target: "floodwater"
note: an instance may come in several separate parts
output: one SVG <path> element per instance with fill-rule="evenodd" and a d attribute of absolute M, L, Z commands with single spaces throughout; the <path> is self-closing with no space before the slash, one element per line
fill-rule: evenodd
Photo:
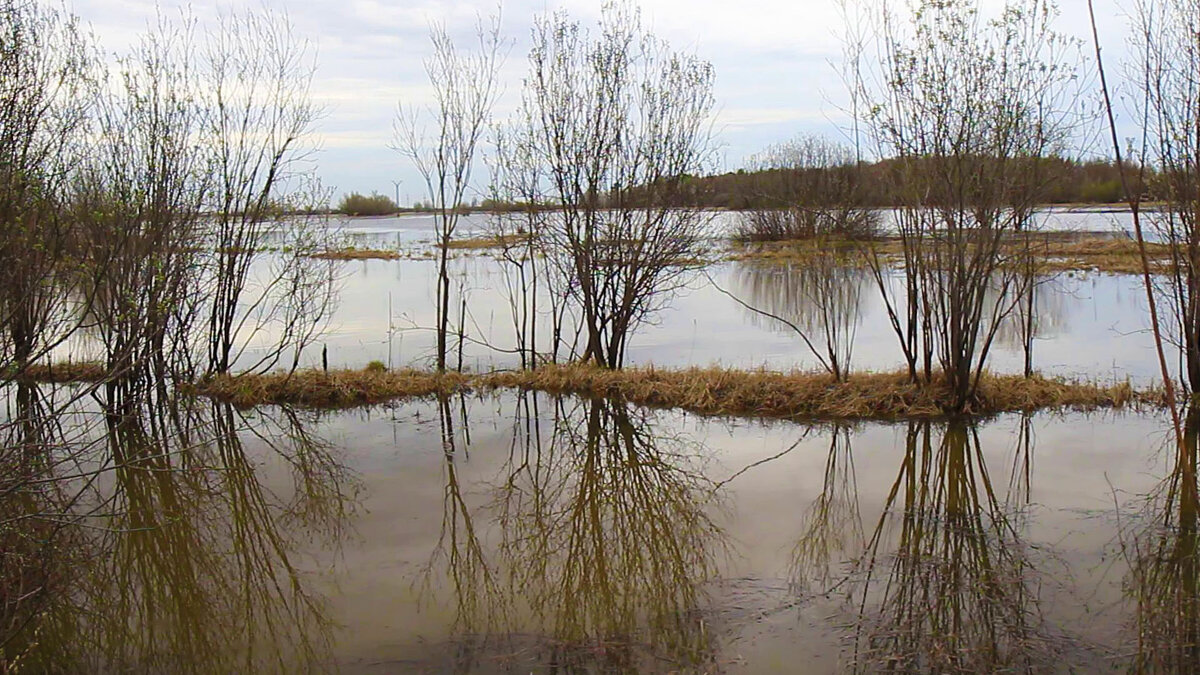
<path fill-rule="evenodd" d="M 792 328 L 761 313 L 766 311 L 799 326 L 819 345 L 820 335 L 807 317 L 817 310 L 814 299 L 824 288 L 801 266 L 744 261 L 713 264 L 674 289 L 663 310 L 634 334 L 628 347 L 627 364 L 817 370 L 822 364 Z M 436 265 L 432 247 L 433 220 L 427 216 L 352 219 L 337 224 L 353 246 L 403 251 L 405 259 L 347 261 L 342 268 L 338 304 L 320 336 L 300 354 L 300 365 L 321 365 L 323 353 L 330 367 L 360 368 L 376 359 L 390 368 L 430 366 L 434 362 Z M 1139 277 L 1074 271 L 1038 281 L 1033 367 L 1049 375 L 1147 384 L 1160 377 Z M 519 295 L 515 269 L 486 250 L 457 254 L 450 265 L 453 300 L 451 328 L 464 327 L 461 348 L 463 368 L 476 371 L 520 366 L 511 302 Z M 850 370 L 881 371 L 902 368 L 904 358 L 873 280 L 862 270 L 841 270 L 840 285 L 853 290 L 854 302 L 846 307 L 846 326 L 853 339 Z M 1049 210 L 1041 215 L 1043 229 L 1093 231 L 1124 227 L 1130 216 L 1122 212 Z M 1001 326 L 989 365 L 996 372 L 1023 372 L 1024 352 L 1017 326 Z M 95 342 L 82 333 L 53 353 L 51 359 L 87 360 L 101 353 Z M 253 366 L 274 343 L 271 323 L 265 323 L 238 363 Z M 488 223 L 483 216 L 463 217 L 457 237 L 480 235 Z M 548 299 L 543 288 L 539 350 L 549 351 Z M 717 213 L 711 226 L 715 235 L 729 231 L 737 216 L 732 213 Z M 451 338 L 450 363 L 457 364 L 460 340 Z M 903 294 L 900 276 L 890 279 L 891 293 Z M 267 275 L 268 259 L 250 277 Z"/>
<path fill-rule="evenodd" d="M 732 673 L 1193 671 L 1200 667 L 1200 417 L 1191 415 L 1180 447 L 1162 414 L 1148 413 L 1006 415 L 979 421 L 823 425 L 706 418 L 604 400 L 510 392 L 325 412 L 263 407 L 247 411 L 165 394 L 14 385 L 3 392 L 3 448 L 51 447 L 37 462 L 22 461 L 15 491 L 0 496 L 0 661 L 31 672 L 261 673 Z M 812 271 L 796 267 L 729 262 L 696 276 L 630 345 L 631 363 L 815 369 L 819 363 L 790 328 L 747 305 L 807 328 L 812 322 Z M 1034 367 L 1058 375 L 1150 382 L 1156 371 L 1137 278 L 1087 273 L 1044 279 L 1038 286 Z M 339 308 L 324 339 L 331 365 L 358 367 L 375 358 L 393 366 L 429 363 L 433 262 L 372 260 L 347 263 Z M 483 255 L 453 261 L 472 308 L 463 360 L 470 369 L 515 366 L 503 264 Z M 887 370 L 902 363 L 876 288 L 857 270 L 838 270 L 839 325 L 854 335 L 851 369 Z M 428 229 L 414 218 L 353 221 L 361 235 L 421 247 Z M 1000 326 L 991 369 L 1019 373 L 1024 359 L 1016 329 Z"/>
<path fill-rule="evenodd" d="M 725 261 L 693 276 L 649 325 L 643 325 L 630 341 L 627 363 L 677 367 L 718 365 L 728 367 L 814 370 L 821 364 L 792 329 L 754 310 L 768 311 L 807 329 L 802 317 L 815 311 L 813 299 L 819 288 L 806 288 L 803 266 Z M 1034 367 L 1052 375 L 1148 383 L 1159 374 L 1139 277 L 1079 271 L 1041 280 L 1037 289 L 1037 325 L 1034 352 Z M 420 259 L 351 261 L 345 265 L 339 306 L 321 343 L 328 348 L 330 366 L 360 367 L 374 359 L 393 367 L 431 364 L 434 346 L 436 262 Z M 463 255 L 450 262 L 455 298 L 466 297 L 465 314 L 454 309 L 451 326 L 466 325 L 462 364 L 471 371 L 519 366 L 509 290 L 516 280 L 510 265 L 486 255 Z M 864 271 L 847 271 L 846 285 L 858 295 L 849 319 L 854 339 L 851 370 L 894 370 L 903 366 L 903 356 L 874 283 Z M 432 220 L 409 217 L 350 221 L 350 229 L 368 238 L 358 246 L 387 246 L 387 237 L 402 237 L 401 251 L 428 250 Z M 1100 230 L 1123 225 L 1128 213 L 1052 212 L 1044 215 L 1043 228 Z M 1025 357 L 1017 331 L 1001 327 L 990 365 L 997 372 L 1022 372 Z M 485 226 L 480 218 L 464 222 L 465 237 Z M 728 229 L 735 214 L 724 213 L 713 228 Z M 900 277 L 891 279 L 893 292 L 900 292 Z M 306 362 L 317 363 L 315 348 Z"/>
<path fill-rule="evenodd" d="M 509 393 L 320 414 L 265 408 L 246 413 L 206 402 L 122 426 L 75 465 L 113 464 L 97 484 L 65 486 L 36 505 L 50 513 L 69 495 L 89 517 L 46 564 L 58 592 L 37 620 L 37 630 L 13 644 L 33 672 L 473 672 L 794 672 L 953 671 L 1080 671 L 1191 664 L 1200 608 L 1200 569 L 1191 560 L 1197 547 L 1196 442 L 1179 455 L 1166 451 L 1165 420 L 1143 415 L 1009 415 L 985 422 L 825 425 L 714 420 L 598 400 Z"/>

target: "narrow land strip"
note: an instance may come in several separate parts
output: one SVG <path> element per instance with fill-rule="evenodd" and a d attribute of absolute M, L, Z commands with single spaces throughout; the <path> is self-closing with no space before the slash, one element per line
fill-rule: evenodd
<path fill-rule="evenodd" d="M 1141 274 L 1141 259 L 1136 242 L 1126 237 L 1103 233 L 1067 233 L 1049 232 L 1037 234 L 1029 245 L 1039 273 L 1095 271 L 1116 274 Z M 804 263 L 819 255 L 828 255 L 831 251 L 840 253 L 847 264 L 865 261 L 864 253 L 872 248 L 885 262 L 895 265 L 903 264 L 903 250 L 899 239 L 889 237 L 867 242 L 833 239 L 811 240 L 790 240 L 746 243 L 730 242 L 714 247 L 699 263 L 714 263 L 722 261 L 745 261 L 785 264 Z M 429 259 L 434 256 L 431 250 L 402 250 L 345 248 L 314 254 L 315 258 L 346 260 L 380 259 L 387 260 L 412 259 Z M 452 242 L 450 248 L 462 255 L 494 255 L 496 250 L 513 241 L 493 237 L 481 237 Z M 1146 250 L 1152 273 L 1168 273 L 1172 257 L 1171 247 L 1163 244 L 1147 243 Z M 1012 241 L 1007 248 L 1016 256 L 1021 253 L 1019 249 L 1027 245 L 1024 241 Z"/>
<path fill-rule="evenodd" d="M 550 393 L 619 398 L 638 405 L 679 409 L 703 415 L 806 420 L 893 420 L 942 417 L 951 394 L 941 381 L 922 387 L 910 383 L 905 373 L 857 374 L 840 383 L 825 373 L 782 373 L 763 370 L 631 368 L 617 371 L 579 365 L 547 366 L 534 370 L 474 374 L 421 371 L 337 370 L 218 377 L 192 385 L 193 392 L 244 407 L 267 404 L 292 404 L 322 409 L 375 404 L 390 400 L 470 392 L 484 393 L 499 389 L 527 389 Z M 1057 410 L 1145 409 L 1164 405 L 1162 391 L 1156 388 L 1136 389 L 1128 382 L 1104 384 L 1035 376 L 986 374 L 980 385 L 978 395 L 969 412 L 981 416 L 1018 411 Z"/>

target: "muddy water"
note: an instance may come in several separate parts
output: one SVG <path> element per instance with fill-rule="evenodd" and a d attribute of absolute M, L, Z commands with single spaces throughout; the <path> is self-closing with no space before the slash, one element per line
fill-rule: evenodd
<path fill-rule="evenodd" d="M 720 421 L 602 401 L 510 394 L 317 415 L 269 409 L 246 414 L 209 404 L 126 428 L 90 450 L 111 470 L 71 507 L 93 514 L 73 540 L 59 590 L 23 651 L 33 670 L 148 672 L 782 672 L 869 672 L 888 666 L 908 671 L 1092 670 L 1161 663 L 1186 665 L 1200 602 L 1186 591 L 1200 581 L 1190 557 L 1196 549 L 1196 450 L 1166 452 L 1163 419 L 1134 415 L 1005 416 L 980 425 L 962 423 L 832 426 Z"/>
<path fill-rule="evenodd" d="M 619 403 L 526 397 L 469 402 L 451 404 L 445 429 L 435 406 L 403 406 L 373 420 L 331 420 L 331 427 L 354 436 L 370 512 L 356 526 L 362 541 L 344 551 L 332 611 L 350 622 L 332 662 L 352 672 L 432 671 L 519 672 L 556 665 L 587 670 L 779 672 L 804 662 L 807 672 L 869 671 L 890 663 L 906 669 L 1053 669 L 1064 661 L 1087 669 L 1127 662 L 1137 611 L 1121 589 L 1132 580 L 1122 545 L 1145 544 L 1152 525 L 1142 522 L 1172 464 L 1161 451 L 1162 421 L 1139 417 L 1005 417 L 981 426 L 932 424 L 811 428 L 788 424 L 720 423 L 680 415 L 623 408 Z"/>
<path fill-rule="evenodd" d="M 1200 566 L 1197 418 L 1178 452 L 1162 418 L 1149 414 L 1004 416 L 984 422 L 826 425 L 717 420 L 602 401 L 511 393 L 326 413 L 266 408 L 243 412 L 204 401 L 151 401 L 120 417 L 100 414 L 105 398 L 35 389 L 5 393 L 4 448 L 36 443 L 55 449 L 15 495 L 0 495 L 0 561 L 38 561 L 26 579 L 0 565 L 0 597 L 10 604 L 18 589 L 47 585 L 49 601 L 14 614 L 3 654 L 33 672 L 470 672 L 801 672 L 1188 671 L 1200 667 Z M 728 296 L 805 326 L 813 314 L 803 269 L 728 263 L 695 280 L 630 346 L 632 363 L 811 369 L 818 365 L 790 329 Z M 1035 367 L 1056 374 L 1149 381 L 1155 372 L 1136 278 L 1091 274 L 1062 276 L 1039 285 Z M 432 262 L 352 262 L 327 344 L 332 365 L 422 363 L 432 343 Z M 512 364 L 501 265 L 484 256 L 454 263 L 474 307 L 466 365 L 481 369 Z M 841 320 L 854 332 L 853 369 L 885 369 L 901 361 L 872 283 L 842 270 L 847 310 Z M 1012 327 L 1001 327 L 991 363 L 995 370 L 1019 372 L 1023 357 Z M 420 243 L 421 225 L 401 234 L 385 223 L 373 235 Z"/>

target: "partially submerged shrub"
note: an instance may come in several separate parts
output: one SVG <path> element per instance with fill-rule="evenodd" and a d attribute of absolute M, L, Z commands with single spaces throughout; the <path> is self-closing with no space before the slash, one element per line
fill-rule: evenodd
<path fill-rule="evenodd" d="M 880 234 L 879 215 L 870 209 L 851 207 L 834 207 L 828 208 L 796 206 L 791 208 L 755 210 L 742 213 L 733 235 L 735 241 L 752 242 L 832 238 L 850 240 L 866 240 L 875 238 Z"/>
<path fill-rule="evenodd" d="M 767 241 L 824 238 L 867 239 L 878 235 L 878 214 L 865 207 L 864 169 L 851 147 L 817 136 L 802 136 L 771 147 L 751 160 L 751 168 L 757 172 L 751 182 L 752 189 L 768 208 L 743 213 L 734 238 L 741 241 Z"/>
<path fill-rule="evenodd" d="M 336 210 L 340 213 L 353 216 L 365 216 L 388 215 L 399 212 L 399 208 L 393 200 L 386 196 L 375 192 L 368 196 L 355 192 L 343 196 Z"/>

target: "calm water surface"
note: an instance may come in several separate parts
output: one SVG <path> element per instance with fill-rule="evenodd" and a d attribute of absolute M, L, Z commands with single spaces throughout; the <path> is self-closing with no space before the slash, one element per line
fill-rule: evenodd
<path fill-rule="evenodd" d="M 1010 415 L 983 423 L 925 423 L 812 426 L 711 420 L 606 401 L 513 394 L 482 398 L 456 398 L 321 415 L 270 408 L 245 413 L 206 403 L 91 432 L 103 441 L 86 460 L 112 468 L 71 507 L 89 512 L 88 526 L 70 538 L 69 572 L 25 653 L 35 670 L 142 672 L 782 672 L 803 663 L 807 672 L 869 672 L 884 668 L 969 672 L 1127 669 L 1138 662 L 1186 664 L 1200 613 L 1200 568 L 1191 563 L 1198 524 L 1195 434 L 1183 453 L 1167 452 L 1165 420 L 1143 415 Z"/>
<path fill-rule="evenodd" d="M 9 560 L 39 560 L 27 577 L 0 568 L 8 602 L 27 586 L 53 588 L 45 604 L 12 616 L 3 653 L 33 672 L 442 672 L 487 673 L 570 672 L 996 672 L 1188 671 L 1200 667 L 1200 515 L 1198 418 L 1190 418 L 1184 446 L 1176 451 L 1167 421 L 1155 414 L 1012 414 L 981 422 L 827 425 L 718 420 L 607 401 L 509 392 L 323 413 L 267 407 L 253 410 L 153 396 L 118 415 L 101 415 L 125 394 L 111 389 L 73 401 L 71 387 L 5 389 L 8 447 L 49 443 L 56 453 L 29 467 L 29 488 L 0 500 L 0 539 Z M 754 306 L 803 327 L 813 326 L 812 272 L 795 266 L 724 263 L 695 278 L 630 345 L 631 363 L 814 369 L 818 363 L 789 328 L 744 306 Z M 1136 277 L 1074 273 L 1038 284 L 1035 367 L 1057 375 L 1149 382 L 1157 372 Z M 427 365 L 431 356 L 434 264 L 423 259 L 348 263 L 339 308 L 324 339 L 332 365 Z M 453 275 L 470 297 L 468 369 L 514 366 L 504 266 L 486 255 L 456 258 Z M 902 361 L 876 289 L 858 270 L 839 270 L 843 326 L 854 333 L 852 369 L 895 369 Z M 350 236 L 400 247 L 428 247 L 429 221 L 407 218 L 352 221 Z M 992 369 L 1019 373 L 1024 358 L 1015 326 L 1000 326 Z M 1102 229 L 1110 214 L 1052 213 L 1064 229 Z M 67 346 L 77 358 L 87 352 L 84 340 Z"/>
<path fill-rule="evenodd" d="M 720 365 L 728 367 L 815 370 L 821 365 L 791 328 L 754 310 L 766 311 L 800 326 L 820 345 L 820 331 L 812 324 L 821 285 L 803 266 L 736 262 L 713 265 L 676 291 L 662 311 L 636 332 L 629 344 L 627 363 L 675 367 Z M 1059 376 L 1147 383 L 1157 378 L 1158 369 L 1146 318 L 1144 293 L 1137 276 L 1083 272 L 1063 274 L 1038 281 L 1034 368 Z M 428 366 L 434 361 L 436 262 L 421 259 L 348 261 L 343 268 L 339 303 L 321 336 L 301 354 L 301 365 L 320 365 L 324 348 L 331 367 L 359 368 L 376 359 L 391 367 Z M 465 296 L 463 367 L 472 370 L 519 367 L 510 291 L 516 279 L 511 267 L 489 255 L 470 254 L 452 259 L 450 269 L 456 304 Z M 854 302 L 846 307 L 845 323 L 855 339 L 850 361 L 851 370 L 891 370 L 903 367 L 903 358 L 875 284 L 862 270 L 843 270 L 839 285 L 853 291 Z M 433 220 L 425 215 L 350 220 L 341 225 L 357 245 L 431 254 Z M 1126 226 L 1127 213 L 1060 211 L 1042 213 L 1046 229 L 1100 230 Z M 1024 356 L 1016 322 L 1000 329 L 989 367 L 1000 372 L 1023 372 Z M 52 357 L 80 360 L 95 356 L 98 347 L 84 335 L 63 346 Z M 247 367 L 254 364 L 274 337 L 267 323 L 240 361 Z M 487 221 L 481 216 L 463 218 L 459 236 L 479 235 Z M 548 299 L 542 293 L 539 345 L 548 352 Z M 728 230 L 737 214 L 721 213 L 714 222 L 715 231 Z M 903 285 L 897 274 L 889 286 L 899 296 Z M 451 363 L 457 362 L 458 340 L 453 339 Z M 454 328 L 460 324 L 459 306 L 452 314 Z M 265 274 L 270 261 L 263 261 L 255 274 Z"/>

